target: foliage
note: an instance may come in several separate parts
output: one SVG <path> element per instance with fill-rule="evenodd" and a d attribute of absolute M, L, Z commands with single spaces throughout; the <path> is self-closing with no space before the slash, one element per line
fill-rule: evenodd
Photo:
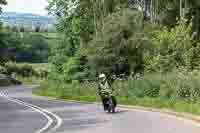
<path fill-rule="evenodd" d="M 197 114 L 200 114 L 199 104 L 200 92 L 198 79 L 200 78 L 200 75 L 198 71 L 189 72 L 186 70 L 181 69 L 176 71 L 168 73 L 163 74 L 159 73 L 150 74 L 146 74 L 143 78 L 136 80 L 129 79 L 128 81 L 117 80 L 113 86 L 116 93 L 117 99 L 119 104 L 133 105 L 149 107 L 169 109 L 180 112 L 185 112 Z M 53 79 L 42 82 L 40 88 L 35 89 L 33 93 L 38 95 L 49 96 L 71 100 L 77 100 L 95 102 L 97 101 L 100 102 L 100 98 L 96 96 L 97 83 L 93 82 L 88 82 L 80 83 L 75 80 L 70 83 L 66 83 L 63 79 L 62 75 L 53 75 L 50 77 L 58 77 Z"/>
<path fill-rule="evenodd" d="M 0 5 L 6 5 L 7 4 L 6 0 L 0 0 Z M 0 14 L 2 12 L 2 8 L 0 6 Z"/>
<path fill-rule="evenodd" d="M 170 108 L 179 111 L 193 112 L 200 113 L 199 107 L 200 93 L 200 85 L 198 81 L 200 77 L 199 69 L 200 67 L 200 45 L 196 36 L 199 31 L 199 6 L 196 0 L 189 0 L 190 4 L 184 2 L 188 0 L 181 1 L 173 0 L 152 0 L 150 13 L 151 22 L 145 18 L 145 14 L 139 11 L 132 9 L 127 9 L 127 1 L 123 0 L 83 0 L 79 1 L 67 0 L 50 0 L 48 10 L 59 18 L 59 22 L 57 28 L 62 36 L 58 44 L 51 48 L 49 61 L 54 65 L 48 74 L 47 79 L 41 83 L 40 89 L 36 90 L 37 94 L 61 98 L 92 101 L 99 100 L 96 96 L 97 83 L 95 82 L 97 74 L 101 72 L 106 73 L 109 77 L 114 74 L 118 76 L 123 74 L 131 78 L 124 80 L 117 78 L 113 84 L 113 87 L 119 103 L 161 108 Z"/>
<path fill-rule="evenodd" d="M 87 49 L 88 52 L 82 54 L 89 55 L 89 61 L 93 68 L 97 73 L 100 72 L 105 72 L 109 73 L 118 74 L 124 73 L 129 74 L 131 70 L 132 71 L 139 71 L 143 69 L 143 61 L 141 60 L 143 57 L 144 42 L 146 41 L 144 36 L 145 36 L 142 30 L 143 24 L 143 19 L 142 14 L 128 9 L 126 9 L 119 12 L 113 14 L 104 19 L 104 28 L 103 30 L 101 35 L 101 33 L 96 36 Z"/>
<path fill-rule="evenodd" d="M 145 53 L 145 64 L 146 72 L 159 71 L 165 72 L 167 71 L 171 71 L 177 68 L 182 67 L 186 67 L 189 69 L 193 69 L 198 67 L 198 65 L 193 62 L 197 62 L 200 60 L 195 57 L 198 57 L 198 54 L 196 54 L 196 51 L 198 51 L 198 44 L 194 45 L 195 42 L 192 39 L 190 35 L 191 31 L 191 26 L 186 24 L 186 21 L 180 21 L 182 22 L 178 22 L 176 27 L 169 30 L 167 28 L 163 28 L 154 32 L 151 38 L 152 38 L 152 42 L 151 49 Z"/>
<path fill-rule="evenodd" d="M 47 42 L 44 36 L 40 35 L 34 35 L 27 33 L 14 33 L 10 32 L 6 33 L 7 32 L 3 32 L 1 33 L 0 34 L 0 38 L 2 38 L 0 41 L 0 58 L 1 62 L 13 61 L 20 62 L 32 62 L 36 63 L 47 62 L 48 58 L 49 47 Z"/>
<path fill-rule="evenodd" d="M 199 46 L 196 42 L 192 41 L 191 34 L 192 30 L 191 29 L 192 24 L 190 24 L 188 20 L 177 21 L 176 17 L 180 14 L 180 2 L 171 0 L 162 2 L 158 0 L 153 1 L 155 9 L 155 17 L 165 20 L 169 20 L 169 18 L 173 18 L 173 22 L 166 23 L 168 27 L 156 26 L 156 28 L 149 28 L 155 26 L 144 21 L 143 13 L 133 10 L 125 8 L 127 3 L 127 2 L 118 0 L 98 1 L 82 0 L 84 1 L 76 1 L 50 0 L 48 8 L 50 12 L 57 15 L 60 21 L 57 28 L 64 36 L 61 43 L 51 51 L 50 61 L 53 64 L 56 71 L 71 80 L 76 79 L 80 80 L 89 77 L 94 78 L 98 73 L 103 72 L 107 73 L 109 75 L 115 74 L 116 75 L 124 74 L 127 76 L 132 73 L 167 72 L 173 71 L 175 69 L 184 67 L 190 70 L 199 68 L 199 57 L 197 53 L 199 52 Z M 81 66 L 80 61 L 83 56 L 85 58 Z"/>
<path fill-rule="evenodd" d="M 200 76 L 199 72 L 196 71 L 190 72 L 179 70 L 177 71 L 176 71 L 164 74 L 158 73 L 151 74 L 147 74 L 143 77 L 137 80 L 134 80 L 130 79 L 126 81 L 121 80 L 117 80 L 113 83 L 113 87 L 115 91 L 115 95 L 120 99 L 125 99 L 129 100 L 145 98 L 157 98 L 169 100 L 173 100 L 177 101 L 182 100 L 186 102 L 194 103 L 198 102 L 198 101 L 200 97 L 200 90 L 198 80 Z M 53 75 L 49 76 L 49 80 L 46 81 L 41 84 L 41 91 L 45 94 L 54 94 L 51 96 L 58 96 L 57 93 L 63 97 L 84 96 L 94 96 L 96 95 L 97 83 L 93 82 L 86 82 L 80 83 L 76 80 L 72 80 L 71 84 L 65 81 L 63 76 L 61 75 L 57 75 L 55 72 Z"/>
<path fill-rule="evenodd" d="M 13 73 L 18 73 L 16 74 L 21 75 L 25 77 L 29 76 L 34 74 L 34 70 L 33 70 L 32 66 L 27 64 L 21 65 L 20 66 L 14 63 L 9 62 L 8 64 L 7 62 L 5 66 L 7 70 L 9 75 L 11 75 Z"/>
<path fill-rule="evenodd" d="M 102 1 L 92 0 L 94 1 L 88 0 L 79 1 L 63 0 L 50 0 L 49 3 L 48 9 L 50 13 L 55 14 L 58 18 L 60 22 L 57 26 L 58 31 L 59 31 L 64 34 L 63 42 L 54 50 L 58 53 L 53 55 L 53 59 L 58 59 L 58 62 L 54 60 L 54 63 L 59 70 L 63 64 L 61 61 L 67 61 L 62 59 L 65 58 L 70 58 L 76 56 L 76 53 L 80 51 L 81 48 L 87 47 L 88 43 L 92 40 L 93 40 L 93 35 L 98 32 L 97 30 L 102 27 L 103 22 L 102 21 L 102 17 L 103 17 L 113 12 L 120 7 L 122 7 L 118 5 L 125 5 L 126 1 L 112 0 Z M 62 57 L 57 57 L 57 56 L 61 56 Z"/>
<path fill-rule="evenodd" d="M 0 65 L 0 74 L 6 74 L 7 73 L 7 69 L 4 67 Z"/>
<path fill-rule="evenodd" d="M 47 62 L 48 56 L 48 50 L 49 52 L 48 44 L 43 36 L 39 35 L 32 35 L 27 33 L 25 34 L 21 33 L 23 34 L 23 38 L 21 40 L 22 46 L 19 53 L 16 54 L 16 61 L 19 62 L 32 62 L 36 63 Z"/>
<path fill-rule="evenodd" d="M 51 66 L 47 64 L 36 64 L 20 63 L 22 64 L 18 63 L 8 62 L 7 64 L 6 62 L 4 69 L 5 67 L 6 73 L 6 74 L 11 75 L 12 73 L 16 73 L 18 76 L 25 77 L 31 77 L 46 78 L 51 71 Z"/>

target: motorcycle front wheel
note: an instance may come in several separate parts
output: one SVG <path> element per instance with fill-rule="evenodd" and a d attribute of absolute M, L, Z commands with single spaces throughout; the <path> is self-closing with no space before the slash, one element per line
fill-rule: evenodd
<path fill-rule="evenodd" d="M 115 108 L 112 97 L 109 99 L 109 105 L 108 112 L 111 113 L 115 113 Z"/>

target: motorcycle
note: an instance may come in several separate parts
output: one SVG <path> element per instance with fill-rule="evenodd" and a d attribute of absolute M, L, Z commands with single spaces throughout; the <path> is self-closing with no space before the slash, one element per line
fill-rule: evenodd
<path fill-rule="evenodd" d="M 105 94 L 103 101 L 104 106 L 104 110 L 107 111 L 109 112 L 107 113 L 115 113 L 115 109 L 117 104 L 116 105 L 116 101 L 115 97 L 109 94 Z"/>

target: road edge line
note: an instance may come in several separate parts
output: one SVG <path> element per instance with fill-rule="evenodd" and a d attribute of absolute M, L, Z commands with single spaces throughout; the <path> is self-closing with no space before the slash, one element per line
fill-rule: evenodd
<path fill-rule="evenodd" d="M 192 124 L 196 126 L 200 127 L 200 116 L 194 115 L 189 113 L 179 112 L 175 112 L 175 111 L 163 108 L 164 109 L 159 109 L 147 107 L 138 106 L 124 105 L 118 105 L 118 108 L 125 109 L 127 109 L 137 111 L 141 111 L 152 112 L 159 113 L 165 115 L 169 117 L 172 117 L 178 120 L 186 120 L 190 122 Z M 54 97 L 54 100 L 66 102 L 72 102 L 86 104 L 92 104 L 101 105 L 101 103 L 99 102 L 90 102 L 86 101 L 70 100 L 65 100 L 61 99 L 63 100 L 55 99 Z"/>
<path fill-rule="evenodd" d="M 9 98 L 11 97 L 4 95 L 6 94 L 1 94 L 0 96 L 8 100 L 9 101 L 16 103 L 20 105 L 22 105 L 26 107 L 30 108 L 43 115 L 48 121 L 46 125 L 42 128 L 35 132 L 38 133 L 42 133 L 46 130 L 52 125 L 53 121 L 53 120 L 48 114 L 52 115 L 56 120 L 57 122 L 56 126 L 51 129 L 47 132 L 53 132 L 60 127 L 62 123 L 62 119 L 58 116 L 51 112 L 38 106 L 28 103 L 22 101 L 14 98 Z"/>

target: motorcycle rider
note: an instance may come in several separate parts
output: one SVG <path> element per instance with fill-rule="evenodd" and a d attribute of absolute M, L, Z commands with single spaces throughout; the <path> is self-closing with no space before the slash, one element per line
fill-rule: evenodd
<path fill-rule="evenodd" d="M 102 101 L 103 106 L 105 111 L 108 109 L 107 104 L 108 97 L 107 99 L 106 94 L 109 94 L 112 98 L 114 106 L 116 107 L 117 103 L 115 97 L 113 95 L 113 91 L 114 91 L 112 87 L 111 86 L 111 85 L 108 81 L 107 76 L 103 73 L 99 75 L 98 91 Z"/>

